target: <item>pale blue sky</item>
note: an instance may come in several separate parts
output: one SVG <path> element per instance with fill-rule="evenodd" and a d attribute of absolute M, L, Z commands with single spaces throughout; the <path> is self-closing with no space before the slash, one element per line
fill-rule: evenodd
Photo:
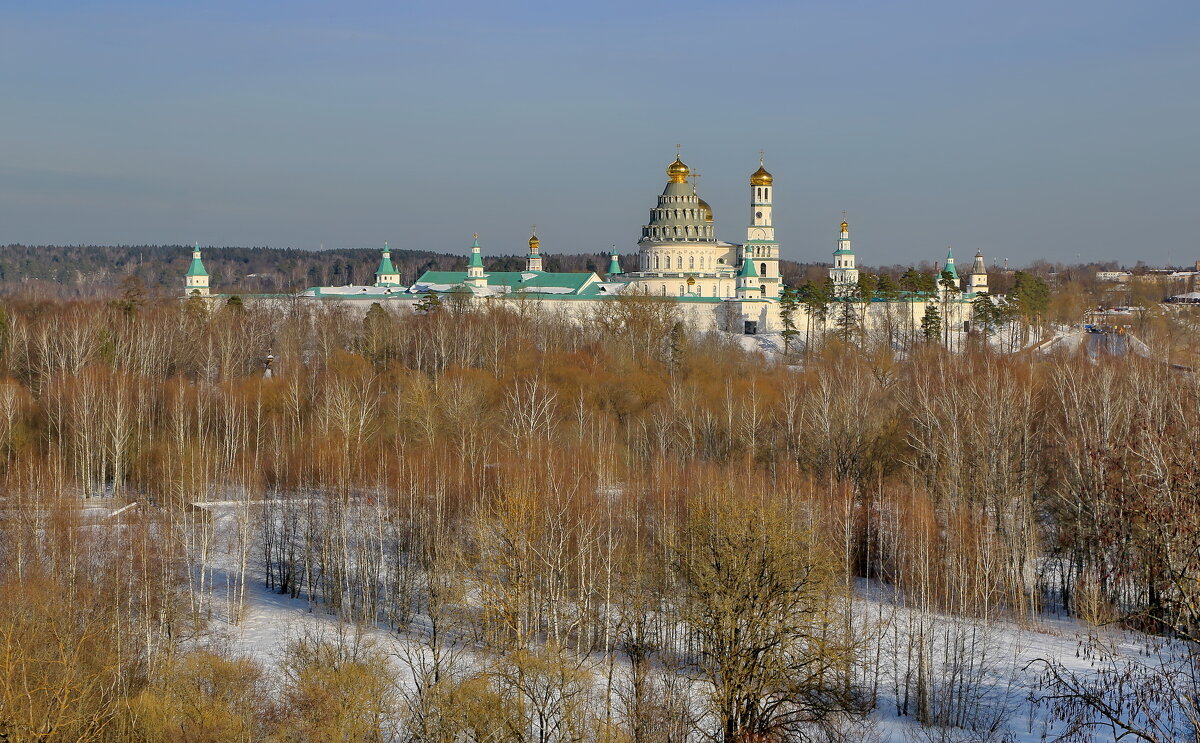
<path fill-rule="evenodd" d="M 486 254 L 521 252 L 531 223 L 537 223 L 544 251 L 632 250 L 679 141 L 715 213 L 719 237 L 740 242 L 749 211 L 747 178 L 762 148 L 776 180 L 776 221 L 785 259 L 824 261 L 832 250 L 842 209 L 848 210 L 859 259 L 869 265 L 940 259 L 949 244 L 964 258 L 980 247 L 990 258 L 1178 262 L 1200 260 L 1200 121 L 1200 2 L 1115 2 L 807 2 L 687 3 L 103 2 L 10 3 L 0 8 L 0 243 L 190 243 L 312 248 L 369 246 L 464 251 L 477 230 Z"/>

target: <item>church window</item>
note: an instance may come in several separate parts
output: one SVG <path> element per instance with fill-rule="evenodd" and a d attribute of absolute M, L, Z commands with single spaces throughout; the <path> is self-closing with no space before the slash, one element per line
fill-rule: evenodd
<path fill-rule="evenodd" d="M 679 296 L 684 296 L 685 292 L 685 286 L 681 284 L 679 288 Z"/>
<path fill-rule="evenodd" d="M 676 259 L 676 268 L 678 269 L 682 269 L 682 256 L 677 256 Z"/>
<path fill-rule="evenodd" d="M 689 256 L 689 266 L 690 270 L 695 268 L 695 257 L 693 256 Z"/>
<path fill-rule="evenodd" d="M 654 268 L 657 269 L 659 268 L 659 256 L 655 255 L 654 260 Z"/>
<path fill-rule="evenodd" d="M 760 266 L 760 272 L 763 276 L 767 275 L 767 268 L 766 263 L 761 263 Z"/>
<path fill-rule="evenodd" d="M 666 285 L 664 284 L 662 285 L 661 286 L 661 292 L 662 296 L 666 296 Z"/>

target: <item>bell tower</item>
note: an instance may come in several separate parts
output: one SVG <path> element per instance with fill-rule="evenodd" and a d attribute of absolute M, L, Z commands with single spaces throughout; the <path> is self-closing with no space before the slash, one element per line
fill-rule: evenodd
<path fill-rule="evenodd" d="M 761 296 L 768 298 L 777 298 L 781 292 L 781 281 L 779 269 L 779 247 L 775 237 L 772 217 L 773 197 L 773 177 L 765 168 L 762 153 L 760 153 L 760 167 L 750 176 L 751 200 L 751 217 L 747 232 L 747 240 L 743 250 L 743 261 L 754 261 L 761 291 Z"/>
<path fill-rule="evenodd" d="M 848 223 L 844 217 L 840 227 L 837 250 L 833 253 L 834 263 L 829 272 L 834 288 L 835 294 L 841 298 L 853 294 L 858 281 L 859 275 L 854 254 L 851 247 L 851 241 L 849 236 Z"/>
<path fill-rule="evenodd" d="M 526 262 L 526 271 L 531 272 L 540 272 L 543 270 L 542 265 L 542 257 L 539 251 L 540 247 L 540 242 L 536 235 L 536 225 L 531 230 L 531 236 L 528 242 L 529 247 L 529 251 Z"/>

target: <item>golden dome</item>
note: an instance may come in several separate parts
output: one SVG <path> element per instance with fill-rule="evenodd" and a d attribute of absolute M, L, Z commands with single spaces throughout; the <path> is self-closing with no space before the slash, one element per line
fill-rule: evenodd
<path fill-rule="evenodd" d="M 670 181 L 676 183 L 685 183 L 690 173 L 690 169 L 677 157 L 674 162 L 669 165 L 666 171 L 670 178 Z"/>
<path fill-rule="evenodd" d="M 698 204 L 706 222 L 713 222 L 713 213 L 711 208 L 707 202 L 701 198 L 698 198 Z"/>
<path fill-rule="evenodd" d="M 753 173 L 750 179 L 750 185 L 755 186 L 769 186 L 773 184 L 773 177 L 760 162 L 760 166 L 758 170 Z"/>
<path fill-rule="evenodd" d="M 532 235 L 528 241 L 529 247 L 531 252 L 536 252 L 540 245 L 540 242 L 536 235 Z"/>
<path fill-rule="evenodd" d="M 841 224 L 841 231 L 844 232 L 848 232 L 848 222 L 844 220 Z"/>

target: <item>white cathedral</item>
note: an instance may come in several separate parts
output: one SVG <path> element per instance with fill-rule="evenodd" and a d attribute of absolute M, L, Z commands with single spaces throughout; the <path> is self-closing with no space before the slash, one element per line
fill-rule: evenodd
<path fill-rule="evenodd" d="M 641 295 L 666 298 L 679 303 L 682 316 L 699 328 L 751 333 L 781 331 L 780 300 L 785 290 L 779 268 L 780 252 L 772 220 L 774 179 L 761 160 L 749 179 L 749 217 L 744 244 L 720 241 L 716 236 L 712 208 L 698 195 L 691 169 L 677 156 L 666 170 L 668 180 L 640 234 L 637 271 L 624 272 L 614 251 L 604 278 L 592 273 L 543 271 L 539 238 L 530 236 L 524 271 L 487 271 L 477 234 L 463 271 L 427 271 L 406 287 L 391 260 L 390 249 L 385 243 L 374 285 L 312 287 L 293 296 L 298 299 L 345 302 L 365 308 L 378 301 L 386 306 L 414 305 L 425 296 L 455 293 L 480 301 L 498 301 L 519 297 L 579 316 L 600 302 L 610 302 L 624 296 Z M 987 272 L 982 255 L 977 253 L 964 287 L 950 251 L 939 275 L 937 292 L 927 295 L 909 294 L 897 302 L 919 322 L 928 304 L 937 303 L 946 323 L 964 326 L 971 316 L 971 300 L 987 291 Z M 846 222 L 843 218 L 828 274 L 833 301 L 860 305 L 855 309 L 864 325 L 871 325 L 879 299 L 862 299 L 858 290 L 859 276 Z M 185 295 L 210 297 L 208 275 L 197 244 L 185 280 Z"/>
<path fill-rule="evenodd" d="M 713 211 L 688 182 L 690 170 L 678 157 L 667 168 L 668 182 L 642 231 L 639 243 L 638 270 L 611 278 L 661 296 L 757 299 L 778 299 L 782 290 L 779 263 L 779 246 L 775 241 L 772 214 L 773 177 L 762 164 L 750 179 L 750 217 L 746 243 L 742 245 L 722 241 L 715 238 Z"/>

